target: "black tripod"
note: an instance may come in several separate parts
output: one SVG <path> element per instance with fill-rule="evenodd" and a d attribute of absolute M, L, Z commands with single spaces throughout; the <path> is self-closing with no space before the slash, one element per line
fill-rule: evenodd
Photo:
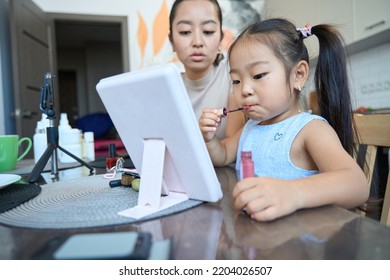
<path fill-rule="evenodd" d="M 45 151 L 42 155 L 39 160 L 34 167 L 28 178 L 28 182 L 32 183 L 37 181 L 51 156 L 52 160 L 51 161 L 51 174 L 56 178 L 58 178 L 58 163 L 57 148 L 66 154 L 74 159 L 81 164 L 86 167 L 90 170 L 90 174 L 93 174 L 93 168 L 88 164 L 76 156 L 69 152 L 63 148 L 58 144 L 59 136 L 58 127 L 54 125 L 55 114 L 54 107 L 54 96 L 52 88 L 52 75 L 49 73 L 45 74 L 44 84 L 41 88 L 40 105 L 40 111 L 46 114 L 49 121 L 49 127 L 46 128 L 47 138 L 47 147 Z"/>

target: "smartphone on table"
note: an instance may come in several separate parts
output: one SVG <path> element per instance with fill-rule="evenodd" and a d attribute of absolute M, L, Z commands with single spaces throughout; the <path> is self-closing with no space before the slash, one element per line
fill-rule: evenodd
<path fill-rule="evenodd" d="M 152 237 L 150 233 L 144 232 L 112 232 L 108 233 L 90 233 L 76 234 L 71 236 L 60 246 L 53 252 L 53 259 L 64 260 L 116 260 L 130 259 L 137 260 L 144 260 L 149 258 L 152 241 Z"/>

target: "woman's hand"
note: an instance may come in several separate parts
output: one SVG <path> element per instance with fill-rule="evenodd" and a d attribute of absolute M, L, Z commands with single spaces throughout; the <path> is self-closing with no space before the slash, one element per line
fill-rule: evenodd
<path fill-rule="evenodd" d="M 217 128 L 221 121 L 223 114 L 222 109 L 217 109 L 205 108 L 202 112 L 202 114 L 199 120 L 199 125 L 204 139 L 206 143 L 210 141 L 215 137 Z"/>
<path fill-rule="evenodd" d="M 238 182 L 235 186 L 232 194 L 234 207 L 238 210 L 244 210 L 253 219 L 259 221 L 270 221 L 289 214 L 300 208 L 299 192 L 289 183 L 292 181 L 288 181 L 266 177 L 249 177 L 251 178 L 246 178 Z"/>

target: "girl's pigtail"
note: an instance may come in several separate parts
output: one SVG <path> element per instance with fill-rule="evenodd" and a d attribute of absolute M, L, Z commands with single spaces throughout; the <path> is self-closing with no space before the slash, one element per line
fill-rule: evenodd
<path fill-rule="evenodd" d="M 314 76 L 315 87 L 318 94 L 318 100 L 321 114 L 330 124 L 335 130 L 345 150 L 352 156 L 355 150 L 354 139 L 354 131 L 353 115 L 347 68 L 347 57 L 344 42 L 340 34 L 334 26 L 324 24 L 311 27 L 311 33 L 317 37 L 319 41 L 319 53 L 318 60 Z"/>

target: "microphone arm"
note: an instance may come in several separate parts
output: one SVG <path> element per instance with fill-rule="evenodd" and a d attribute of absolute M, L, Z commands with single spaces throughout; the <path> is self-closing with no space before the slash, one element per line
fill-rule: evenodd
<path fill-rule="evenodd" d="M 44 79 L 44 84 L 41 88 L 41 92 L 40 109 L 41 112 L 47 115 L 48 119 L 52 122 L 55 117 L 54 103 L 53 82 L 52 77 L 53 77 L 50 73 L 46 73 Z"/>

